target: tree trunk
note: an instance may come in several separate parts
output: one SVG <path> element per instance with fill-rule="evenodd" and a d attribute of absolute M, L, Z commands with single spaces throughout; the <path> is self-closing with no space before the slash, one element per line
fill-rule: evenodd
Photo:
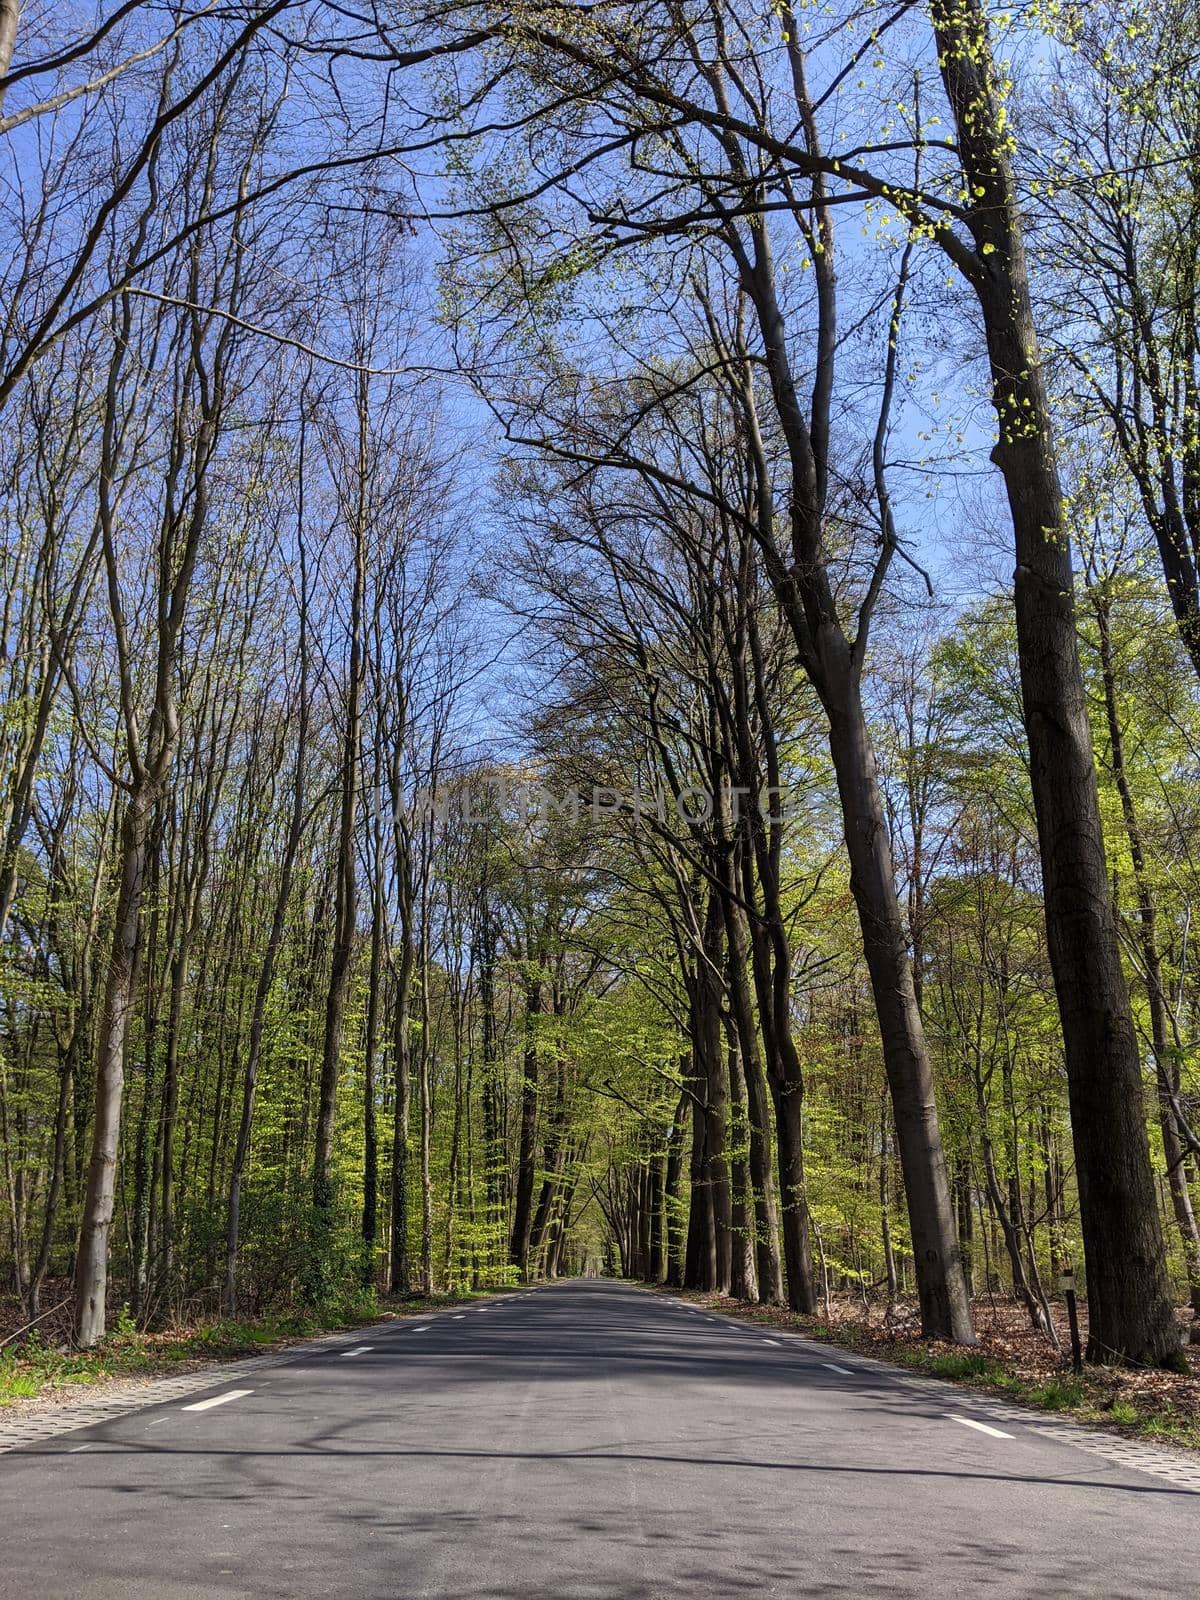
<path fill-rule="evenodd" d="M 869 614 L 861 615 L 853 644 L 844 629 L 827 555 L 826 502 L 829 482 L 830 408 L 837 337 L 832 221 L 823 176 L 816 175 L 810 204 L 820 236 L 812 255 L 818 293 L 817 362 L 810 417 L 802 409 L 780 302 L 766 216 L 752 217 L 752 256 L 741 255 L 742 280 L 756 313 L 775 412 L 787 446 L 790 483 L 790 549 L 786 560 L 776 542 L 770 468 L 758 428 L 753 383 L 747 374 L 741 393 L 757 464 L 760 543 L 767 557 L 767 572 L 792 632 L 801 664 L 819 696 L 829 724 L 829 749 L 836 778 L 854 898 L 874 997 L 904 1179 L 924 1334 L 972 1345 L 975 1336 L 958 1251 L 928 1051 L 915 994 L 905 926 L 897 893 L 886 815 L 863 706 L 860 680 Z M 789 64 L 808 147 L 817 151 L 815 120 L 803 79 L 803 58 L 793 49 Z"/>
<path fill-rule="evenodd" d="M 136 974 L 140 909 L 145 873 L 147 840 L 153 808 L 152 785 L 142 780 L 129 795 L 121 827 L 121 871 L 97 1045 L 91 1148 L 75 1271 L 75 1339 L 82 1348 L 92 1347 L 105 1335 L 109 1232 L 113 1211 L 123 1097 L 125 1048 Z"/>
<path fill-rule="evenodd" d="M 1017 198 L 1007 155 L 1008 139 L 993 78 L 989 30 L 978 0 L 934 0 L 932 10 L 941 72 L 955 122 L 966 188 L 974 198 L 968 222 L 978 254 L 957 245 L 959 263 L 980 299 L 1000 438 L 992 454 L 1005 482 L 1015 541 L 1014 597 L 1022 698 L 1042 867 L 1048 946 L 1063 1034 L 1089 1304 L 1088 1360 L 1177 1366 L 1183 1361 L 1169 1290 L 1145 1124 L 1141 1073 L 1108 877 L 1084 684 L 1078 656 L 1071 546 L 1034 326 Z"/>
<path fill-rule="evenodd" d="M 555 1095 L 543 1150 L 544 1176 L 531 1229 L 528 1257 L 536 1268 L 546 1235 L 565 1155 L 565 1133 L 567 1116 L 565 1067 L 560 1053 L 555 1053 L 556 1070 Z"/>
<path fill-rule="evenodd" d="M 29 1316 L 35 1319 L 40 1313 L 40 1291 L 49 1266 L 54 1237 L 54 1230 L 65 1172 L 67 1131 L 72 1083 L 74 1075 L 77 1029 L 73 1027 L 70 1041 L 60 1057 L 49 1190 L 47 1195 L 38 1254 L 30 1277 L 27 1301 Z"/>
<path fill-rule="evenodd" d="M 8 74 L 11 65 L 18 25 L 20 9 L 20 0 L 0 0 L 0 81 Z M 3 107 L 4 91 L 0 86 L 0 111 Z"/>
<path fill-rule="evenodd" d="M 1100 657 L 1112 773 L 1118 790 L 1134 875 L 1138 906 L 1138 927 L 1151 1024 L 1151 1040 L 1155 1061 L 1160 1129 L 1172 1206 L 1183 1252 L 1193 1315 L 1191 1342 L 1200 1342 L 1200 1233 L 1185 1175 L 1186 1148 L 1177 1123 L 1175 1107 L 1179 1091 L 1179 1066 L 1171 1046 L 1157 930 L 1157 914 L 1147 872 L 1145 850 L 1135 801 L 1125 762 L 1123 732 L 1119 715 L 1111 636 L 1109 597 L 1092 590 L 1091 600 L 1099 631 Z"/>
<path fill-rule="evenodd" d="M 728 1068 L 731 1150 L 730 1166 L 731 1182 L 731 1258 L 730 1293 L 737 1299 L 750 1301 L 758 1298 L 755 1244 L 755 1198 L 749 1165 L 749 1144 L 745 1110 L 745 1084 L 736 1033 L 733 1029 L 726 1055 Z"/>
<path fill-rule="evenodd" d="M 994 1151 L 988 1124 L 988 1108 L 981 1069 L 976 1063 L 974 1074 L 979 1131 L 988 1193 L 993 1213 L 1000 1226 L 1009 1260 L 1014 1295 L 1024 1307 L 1034 1331 L 1049 1334 L 1050 1326 L 1041 1306 L 1031 1290 L 1025 1272 L 1021 1241 L 1012 1206 L 1006 1202 L 996 1170 Z"/>
<path fill-rule="evenodd" d="M 504 1251 L 503 1213 L 504 1209 L 503 1180 L 505 1157 L 503 1142 L 499 1079 L 500 1063 L 497 1057 L 497 1023 L 495 1003 L 495 978 L 496 950 L 488 888 L 485 883 L 483 891 L 480 973 L 480 994 L 482 1017 L 482 1083 L 481 1087 L 486 1225 L 485 1249 L 488 1277 L 492 1277 Z"/>
<path fill-rule="evenodd" d="M 686 1248 L 684 1210 L 681 1192 L 685 1143 L 686 1123 L 691 1107 L 691 1100 L 684 1093 L 677 1107 L 669 1143 L 664 1184 L 664 1199 L 666 1230 L 666 1284 L 677 1289 L 683 1287 L 685 1279 L 685 1252 Z"/>
<path fill-rule="evenodd" d="M 891 1159 L 886 1096 L 881 1098 L 880 1117 L 880 1144 L 879 1195 L 881 1222 L 881 1242 L 883 1255 L 888 1307 L 889 1312 L 894 1308 L 898 1298 L 898 1286 L 895 1255 L 891 1233 L 890 1214 L 891 1197 L 889 1172 Z M 961 1252 L 961 1227 L 959 1234 Z"/>
<path fill-rule="evenodd" d="M 429 913 L 425 883 L 423 879 L 422 902 L 420 1017 L 420 1032 L 421 1042 L 418 1079 L 420 1128 L 421 1256 L 420 1285 L 422 1294 L 429 1298 L 434 1292 L 433 1267 L 433 1215 L 432 1146 L 433 1107 L 429 993 Z"/>
<path fill-rule="evenodd" d="M 728 1093 L 721 1029 L 723 920 L 718 895 L 710 890 L 707 900 L 702 946 L 697 955 L 691 1002 L 691 1081 L 693 1097 L 692 1200 L 689 1225 L 687 1283 L 691 1286 L 724 1294 L 729 1293 L 731 1272 L 731 1200 L 726 1152 Z"/>
<path fill-rule="evenodd" d="M 974 1211 L 972 1195 L 971 1170 L 969 1156 L 960 1157 L 957 1173 L 957 1187 L 958 1233 L 965 1276 L 969 1292 L 974 1292 L 975 1276 L 974 1253 Z"/>
<path fill-rule="evenodd" d="M 954 1222 L 929 1057 L 914 988 L 905 927 L 896 892 L 886 816 L 861 700 L 848 663 L 835 660 L 844 652 L 833 639 L 823 695 L 830 721 L 830 745 L 845 826 L 851 881 L 876 1008 L 905 1187 L 924 1333 L 974 1344 L 970 1308 Z"/>
<path fill-rule="evenodd" d="M 249 1153 L 266 1010 L 284 933 L 296 858 L 303 829 L 306 795 L 309 713 L 308 678 L 308 581 L 303 536 L 297 539 L 300 582 L 298 626 L 299 672 L 295 760 L 289 820 L 266 946 L 255 989 L 237 1135 L 230 1174 L 225 1259 L 223 1301 L 226 1315 L 235 1316 L 238 1307 L 237 1276 L 242 1191 Z M 305 426 L 301 422 L 299 455 L 301 487 L 298 520 L 303 524 L 303 482 L 305 455 Z"/>
<path fill-rule="evenodd" d="M 349 661 L 345 708 L 345 730 L 342 748 L 338 844 L 336 866 L 335 927 L 326 1008 L 314 1149 L 312 1192 L 315 1231 L 306 1268 L 308 1298 L 317 1299 L 326 1287 L 335 1208 L 332 1166 L 344 1015 L 354 940 L 357 908 L 356 833 L 361 747 L 361 705 L 365 663 L 363 628 L 366 578 L 370 417 L 370 396 L 365 373 L 359 373 L 356 394 L 357 456 L 350 526 L 353 545 L 353 575 L 350 616 Z"/>
<path fill-rule="evenodd" d="M 769 1093 L 759 1047 L 747 979 L 747 943 L 743 913 L 730 892 L 723 896 L 728 948 L 728 983 L 731 1008 L 737 1031 L 740 1062 L 745 1080 L 750 1176 L 754 1196 L 757 1296 L 762 1303 L 779 1304 L 784 1298 L 783 1275 L 779 1247 L 779 1221 L 771 1150 Z"/>
<path fill-rule="evenodd" d="M 692 1132 L 689 1171 L 689 1202 L 683 1282 L 686 1288 L 704 1289 L 713 1287 L 717 1275 L 716 1246 L 710 1193 L 705 1178 L 706 1166 L 705 1139 L 708 1119 L 707 1106 L 707 1075 L 700 1067 L 694 1043 L 687 1078 L 692 1098 Z"/>
<path fill-rule="evenodd" d="M 526 989 L 524 1070 L 522 1084 L 517 1178 L 509 1257 L 523 1282 L 528 1278 L 536 1152 L 538 1096 L 538 1020 L 542 1007 L 542 992 L 540 980 L 532 979 Z"/>
<path fill-rule="evenodd" d="M 651 1157 L 649 1172 L 648 1201 L 649 1217 L 649 1235 L 647 1277 L 652 1284 L 660 1284 L 663 1280 L 666 1268 L 664 1228 L 664 1177 L 665 1159 L 660 1152 Z"/>
<path fill-rule="evenodd" d="M 363 1197 L 360 1229 L 363 1248 L 361 1275 L 363 1286 L 369 1290 L 376 1285 L 376 1246 L 378 1226 L 378 1138 L 376 1104 L 377 1091 L 376 1070 L 379 1018 L 379 1003 L 382 978 L 383 905 L 380 881 L 379 843 L 376 835 L 375 880 L 372 886 L 372 918 L 366 1025 L 364 1046 L 363 1123 L 364 1148 Z"/>
<path fill-rule="evenodd" d="M 403 932 L 403 941 L 396 985 L 393 1023 L 394 1091 L 392 1152 L 390 1176 L 391 1229 L 388 1282 L 392 1294 L 408 1295 L 411 1286 L 408 1234 L 409 1230 L 408 1169 L 411 1086 L 411 1043 L 409 1035 L 409 1012 L 412 953 Z"/>

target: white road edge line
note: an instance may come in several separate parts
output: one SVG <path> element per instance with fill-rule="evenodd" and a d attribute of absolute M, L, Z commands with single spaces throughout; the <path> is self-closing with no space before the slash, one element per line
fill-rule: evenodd
<path fill-rule="evenodd" d="M 967 1417 L 949 1413 L 945 1415 L 949 1419 L 993 1437 L 1011 1439 L 1014 1435 Z"/>
<path fill-rule="evenodd" d="M 253 1393 L 253 1389 L 235 1389 L 209 1399 L 187 1405 L 180 1409 L 186 1411 L 204 1411 L 244 1397 Z"/>
<path fill-rule="evenodd" d="M 830 1362 L 824 1362 L 823 1364 L 827 1369 L 843 1375 L 853 1375 L 851 1370 Z"/>

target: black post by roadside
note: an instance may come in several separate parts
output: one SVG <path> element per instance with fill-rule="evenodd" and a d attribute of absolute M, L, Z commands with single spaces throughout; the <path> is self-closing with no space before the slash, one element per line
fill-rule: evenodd
<path fill-rule="evenodd" d="M 1083 1359 L 1078 1320 L 1074 1273 L 1069 1267 L 1064 1267 L 1059 1281 L 1066 1302 L 1071 1342 L 1073 1371 L 1080 1374 L 1083 1369 Z"/>

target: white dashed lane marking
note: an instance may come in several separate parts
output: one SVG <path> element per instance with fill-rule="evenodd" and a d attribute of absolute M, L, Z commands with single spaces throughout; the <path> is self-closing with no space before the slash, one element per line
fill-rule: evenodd
<path fill-rule="evenodd" d="M 214 1397 L 182 1407 L 183 1411 L 204 1411 L 244 1397 L 253 1393 L 253 1389 L 236 1389 Z"/>
<path fill-rule="evenodd" d="M 852 1375 L 851 1370 L 830 1362 L 826 1362 L 822 1364 L 829 1370 L 842 1375 Z"/>
<path fill-rule="evenodd" d="M 954 1414 L 947 1414 L 948 1420 L 953 1420 L 964 1426 L 977 1430 L 992 1437 L 1010 1439 L 1014 1437 L 1012 1434 L 967 1417 Z"/>
<path fill-rule="evenodd" d="M 360 1346 L 342 1353 L 342 1358 L 354 1357 L 368 1352 L 374 1348 L 370 1346 Z"/>

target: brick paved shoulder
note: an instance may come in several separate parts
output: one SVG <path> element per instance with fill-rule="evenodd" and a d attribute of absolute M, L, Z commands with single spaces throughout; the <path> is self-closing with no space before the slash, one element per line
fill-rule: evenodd
<path fill-rule="evenodd" d="M 182 1398 L 197 1392 L 302 1358 L 310 1350 L 362 1341 L 362 1327 L 307 1340 L 245 1359 L 216 1363 L 182 1374 L 154 1378 L 119 1380 L 105 1386 L 102 1393 L 24 1410 L 19 1402 L 0 1410 L 0 1453 L 62 1435 L 141 1409 Z"/>

